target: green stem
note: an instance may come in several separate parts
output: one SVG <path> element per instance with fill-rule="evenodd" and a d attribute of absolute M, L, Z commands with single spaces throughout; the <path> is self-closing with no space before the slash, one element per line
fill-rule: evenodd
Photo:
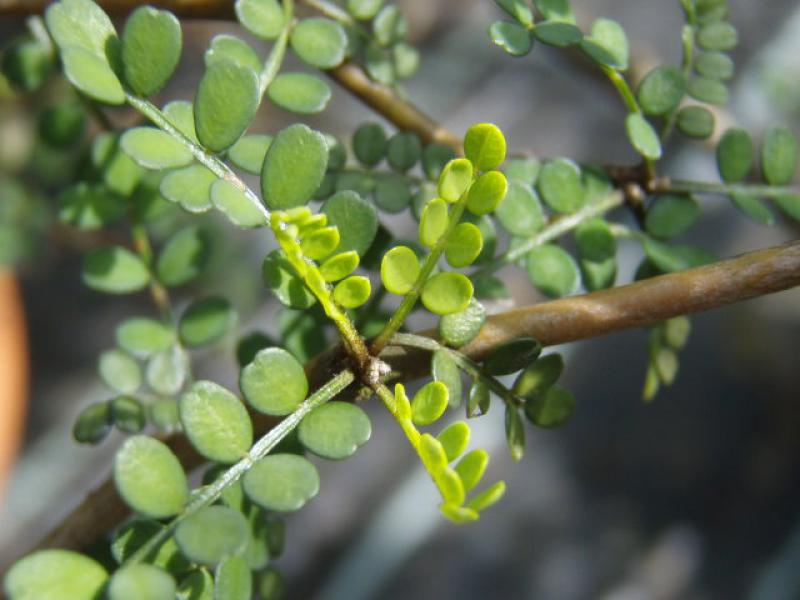
<path fill-rule="evenodd" d="M 156 106 L 144 99 L 126 92 L 126 102 L 158 127 L 185 146 L 199 162 L 205 166 L 218 177 L 227 181 L 240 190 L 251 203 L 265 218 L 269 219 L 270 214 L 257 195 L 219 158 L 209 153 L 178 130 Z"/>
<path fill-rule="evenodd" d="M 576 212 L 558 219 L 535 236 L 508 250 L 474 272 L 473 278 L 491 273 L 523 257 L 536 247 L 553 240 L 573 230 L 585 221 L 602 215 L 617 207 L 621 206 L 625 201 L 622 192 L 616 191 L 588 205 Z"/>
<path fill-rule="evenodd" d="M 262 99 L 268 87 L 277 75 L 285 57 L 286 50 L 291 32 L 293 28 L 294 4 L 293 0 L 284 0 L 284 16 L 285 24 L 268 57 L 259 76 L 259 94 Z"/>
<path fill-rule="evenodd" d="M 443 345 L 431 338 L 410 334 L 398 333 L 392 338 L 390 343 L 394 345 L 418 348 L 432 352 L 442 351 L 448 354 L 458 366 L 462 370 L 474 379 L 478 378 L 484 381 L 490 389 L 506 403 L 520 408 L 524 405 L 524 401 L 509 390 L 496 378 L 483 372 L 479 365 L 458 351 Z"/>
<path fill-rule="evenodd" d="M 627 81 L 618 71 L 605 65 L 601 65 L 602 70 L 617 90 L 626 107 L 630 113 L 642 115 L 643 113 L 634 94 Z M 649 179 L 654 179 L 656 175 L 655 164 L 650 158 L 643 158 Z"/>
<path fill-rule="evenodd" d="M 753 195 L 771 198 L 792 195 L 800 195 L 800 188 L 789 186 L 776 186 L 740 183 L 714 183 L 677 180 L 669 180 L 656 190 L 661 193 L 668 192 L 714 194 L 728 195 L 733 194 Z"/>
<path fill-rule="evenodd" d="M 466 206 L 467 194 L 466 192 L 454 206 L 447 228 L 428 254 L 419 274 L 411 289 L 404 297 L 399 306 L 381 332 L 376 337 L 371 346 L 371 351 L 376 357 L 390 340 L 399 330 L 414 307 L 420 296 L 423 288 L 444 250 L 449 237 L 459 222 Z"/>
<path fill-rule="evenodd" d="M 135 220 L 131 227 L 131 234 L 134 248 L 151 273 L 149 288 L 150 294 L 164 321 L 172 325 L 174 321 L 171 304 L 168 292 L 155 275 L 153 268 L 153 261 L 154 255 L 150 241 L 145 226 Z"/>
<path fill-rule="evenodd" d="M 227 487 L 239 480 L 251 467 L 255 462 L 263 458 L 283 439 L 298 426 L 302 419 L 313 410 L 331 399 L 341 392 L 356 379 L 352 371 L 344 370 L 334 377 L 307 399 L 291 414 L 284 419 L 256 442 L 244 458 L 232 466 L 211 484 L 201 489 L 186 506 L 181 514 L 177 516 L 128 559 L 126 565 L 142 562 L 171 535 L 179 523 L 215 501 Z"/>

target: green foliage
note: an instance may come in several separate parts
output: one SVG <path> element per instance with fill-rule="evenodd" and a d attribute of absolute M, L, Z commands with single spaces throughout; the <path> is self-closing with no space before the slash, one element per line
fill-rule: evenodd
<path fill-rule="evenodd" d="M 249 415 L 241 401 L 226 389 L 210 381 L 198 381 L 185 393 L 181 396 L 179 407 L 182 427 L 193 446 L 199 453 L 210 460 L 220 463 L 232 463 L 238 460 L 250 449 L 253 439 L 253 430 Z"/>
<path fill-rule="evenodd" d="M 119 494 L 134 511 L 143 515 L 158 519 L 173 516 L 182 510 L 188 499 L 188 487 L 186 477 L 178 460 L 169 448 L 161 442 L 146 436 L 135 436 L 128 439 L 117 452 L 114 463 L 114 480 Z"/>
<path fill-rule="evenodd" d="M 408 115 L 389 118 L 410 127 L 390 132 L 374 121 L 356 127 L 350 145 L 293 119 L 283 131 L 249 132 L 263 97 L 297 115 L 315 114 L 326 108 L 333 91 L 319 73 L 284 71 L 286 49 L 315 70 L 364 68 L 378 96 L 404 92 L 398 83 L 416 72 L 420 54 L 407 41 L 409 24 L 399 7 L 380 0 L 346 0 L 341 7 L 322 5 L 324 15 L 295 15 L 293 2 L 238 0 L 233 9 L 244 30 L 273 43 L 266 58 L 234 32 L 213 36 L 204 55 L 205 70 L 193 99 L 168 102 L 161 110 L 144 98 L 166 87 L 181 57 L 181 27 L 172 13 L 142 6 L 131 14 L 119 39 L 110 20 L 92 0 L 61 0 L 49 6 L 45 20 L 58 54 L 36 30 L 10 43 L 2 58 L 3 75 L 14 87 L 34 91 L 47 84 L 56 62 L 92 110 L 72 100 L 48 104 L 39 120 L 38 135 L 49 152 L 88 157 L 58 196 L 58 220 L 78 230 L 133 227 L 133 250 L 120 246 L 93 249 L 84 256 L 82 278 L 91 289 L 118 294 L 149 290 L 161 318 L 129 317 L 116 328 L 117 347 L 100 354 L 99 375 L 116 395 L 83 408 L 72 430 L 77 442 L 99 444 L 113 428 L 129 436 L 115 457 L 114 481 L 121 498 L 141 516 L 118 529 L 110 549 L 119 568 L 110 576 L 92 560 L 64 551 L 43 551 L 18 561 L 4 581 L 11 600 L 49 598 L 223 598 L 278 597 L 285 587 L 280 573 L 269 565 L 283 550 L 283 523 L 269 512 L 295 512 L 319 492 L 319 474 L 303 451 L 336 461 L 349 457 L 372 436 L 370 420 L 359 406 L 334 399 L 351 382 L 360 396 L 377 395 L 403 430 L 440 493 L 442 515 L 457 523 L 473 521 L 506 492 L 502 480 L 478 489 L 490 459 L 483 449 L 468 450 L 471 430 L 464 420 L 424 434 L 467 396 L 466 417 L 486 415 L 493 399 L 503 403 L 506 441 L 516 461 L 524 454 L 526 419 L 537 428 L 565 425 L 576 408 L 576 399 L 558 383 L 565 363 L 557 353 L 540 357 L 541 343 L 525 336 L 488 352 L 480 365 L 458 350 L 479 337 L 488 317 L 478 298 L 511 302 L 510 292 L 494 274 L 506 264 L 523 268 L 536 289 L 553 298 L 615 285 L 619 238 L 641 243 L 644 260 L 637 277 L 690 268 L 713 258 L 700 248 L 666 243 L 698 222 L 704 194 L 721 193 L 749 218 L 768 225 L 777 221 L 765 198 L 791 218 L 800 220 L 800 195 L 790 188 L 797 162 L 797 141 L 786 127 L 768 129 L 759 150 L 744 129 L 730 128 L 715 149 L 722 183 L 681 182 L 658 164 L 674 129 L 695 140 L 713 136 L 715 123 L 707 104 L 724 105 L 735 66 L 729 54 L 739 39 L 723 0 L 684 0 L 683 63 L 654 66 L 634 92 L 624 73 L 631 59 L 627 36 L 617 22 L 601 17 L 583 32 L 567 0 L 515 0 L 496 0 L 503 17 L 488 27 L 490 39 L 512 56 L 526 56 L 538 42 L 559 48 L 579 47 L 618 91 L 625 107 L 624 133 L 644 161 L 631 169 L 599 168 L 565 159 L 507 158 L 506 138 L 496 125 L 482 122 L 467 129 L 462 146 L 425 141 L 449 137 L 406 122 Z M 263 281 L 284 308 L 274 317 L 274 331 L 235 332 L 241 394 L 252 410 L 282 419 L 259 440 L 243 400 L 214 382 L 195 379 L 189 348 L 229 349 L 238 316 L 229 302 L 202 289 L 217 246 L 194 214 L 219 209 L 235 226 L 266 229 L 276 240 L 263 261 Z M 690 328 L 689 320 L 677 317 L 651 329 L 644 398 L 674 381 Z M 409 345 L 430 353 L 429 378 L 410 401 L 402 385 L 387 389 L 387 365 L 376 358 L 387 345 Z M 150 426 L 161 432 L 181 431 L 199 454 L 214 463 L 194 490 L 171 447 L 143 433 Z M 87 140 L 86 116 L 96 112 L 93 103 L 128 104 L 152 124 L 105 132 Z M 341 349 L 329 364 L 346 370 L 311 394 L 304 366 L 336 341 Z M 437 316 L 440 341 L 398 333 L 419 304 Z M 2 217 L 31 206 L 27 194 L 0 180 Z M 418 218 L 417 240 L 396 239 L 396 221 L 381 223 L 386 214 Z M 625 201 L 636 211 L 637 223 L 610 213 Z M 15 222 L 0 229 L 0 242 L 20 236 Z M 260 197 L 238 174 L 260 175 Z M 392 313 L 385 291 L 402 297 Z M 371 293 L 377 270 L 384 289 Z M 519 372 L 510 388 L 500 377 Z M 169 296 L 186 283 L 179 303 Z"/>
<path fill-rule="evenodd" d="M 4 577 L 4 590 L 12 600 L 82 600 L 96 597 L 105 586 L 108 576 L 104 568 L 94 560 L 71 551 L 50 549 L 35 552 L 16 562 Z"/>
<path fill-rule="evenodd" d="M 298 439 L 307 449 L 321 457 L 333 460 L 342 460 L 354 454 L 357 449 L 368 441 L 371 435 L 371 424 L 365 412 L 357 406 L 343 402 L 334 401 L 326 404 L 316 409 L 303 419 L 298 428 Z"/>

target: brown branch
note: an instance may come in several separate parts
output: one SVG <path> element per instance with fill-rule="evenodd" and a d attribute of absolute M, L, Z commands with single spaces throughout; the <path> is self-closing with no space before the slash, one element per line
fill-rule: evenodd
<path fill-rule="evenodd" d="M 752 298 L 781 291 L 800 285 L 800 240 L 780 246 L 750 253 L 701 267 L 658 277 L 604 291 L 552 301 L 509 311 L 489 317 L 479 336 L 461 351 L 471 358 L 479 361 L 499 345 L 522 336 L 534 336 L 545 345 L 556 345 L 657 323 L 672 317 L 704 311 Z M 77 549 L 86 548 L 100 540 L 123 521 L 130 513 L 117 494 L 111 481 L 107 481 L 90 495 L 38 544 L 35 548 L 58 547 Z M 408 381 L 428 374 L 429 361 L 425 351 L 389 346 L 381 356 Z M 314 387 L 332 376 L 341 357 L 340 349 L 333 349 L 307 364 L 307 372 Z M 166 440 L 188 471 L 204 462 L 182 435 L 173 435 Z M 264 435 L 278 420 L 254 414 L 254 426 L 258 435 Z M 434 336 L 435 332 L 429 331 L 423 335 Z"/>

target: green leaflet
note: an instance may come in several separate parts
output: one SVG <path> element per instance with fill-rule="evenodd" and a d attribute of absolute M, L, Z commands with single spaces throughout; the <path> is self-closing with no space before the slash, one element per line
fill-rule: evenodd
<path fill-rule="evenodd" d="M 259 84 L 257 75 L 249 68 L 230 62 L 219 62 L 208 67 L 199 84 L 194 103 L 194 115 L 197 137 L 201 144 L 213 152 L 220 152 L 232 146 L 244 132 L 254 118 L 259 102 Z"/>
<path fill-rule="evenodd" d="M 171 77 L 179 61 L 182 47 L 181 27 L 179 22 L 173 14 L 166 11 L 160 11 L 151 7 L 140 7 L 132 13 L 126 22 L 122 37 L 122 46 L 121 51 L 124 77 L 127 84 L 139 96 L 149 96 L 160 90 Z"/>

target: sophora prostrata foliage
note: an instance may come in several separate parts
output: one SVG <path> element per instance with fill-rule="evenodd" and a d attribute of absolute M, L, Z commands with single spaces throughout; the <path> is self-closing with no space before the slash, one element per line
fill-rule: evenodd
<path fill-rule="evenodd" d="M 398 7 L 376 0 L 309 3 L 321 14 L 299 17 L 292 0 L 237 0 L 234 12 L 244 30 L 271 45 L 266 57 L 237 34 L 212 37 L 204 57 L 205 69 L 192 100 L 174 99 L 159 107 L 150 99 L 168 83 L 182 55 L 181 22 L 168 12 L 145 6 L 132 11 L 120 32 L 92 0 L 59 0 L 2 54 L 3 76 L 22 93 L 54 85 L 57 64 L 74 88 L 74 99 L 42 108 L 39 150 L 20 174 L 67 171 L 58 197 L 55 218 L 76 230 L 125 232 L 131 242 L 94 248 L 83 256 L 83 283 L 104 294 L 150 293 L 154 314 L 131 316 L 116 326 L 113 347 L 99 355 L 98 372 L 111 399 L 86 407 L 75 422 L 75 440 L 99 444 L 113 428 L 128 436 L 114 458 L 113 478 L 120 496 L 136 516 L 108 535 L 110 561 L 102 562 L 68 550 L 41 550 L 17 561 L 3 582 L 11 600 L 182 598 L 226 600 L 279 597 L 284 583 L 274 563 L 283 548 L 282 514 L 297 511 L 318 494 L 321 482 L 311 457 L 344 460 L 371 438 L 371 421 L 359 405 L 342 399 L 378 397 L 395 419 L 441 495 L 441 513 L 458 524 L 475 520 L 505 493 L 505 482 L 483 483 L 490 455 L 470 445 L 469 420 L 487 414 L 493 398 L 500 402 L 509 452 L 517 461 L 524 453 L 526 420 L 539 429 L 567 423 L 575 407 L 575 398 L 558 383 L 565 361 L 532 338 L 515 339 L 476 363 L 460 350 L 479 335 L 493 301 L 510 296 L 497 270 L 518 266 L 544 296 L 558 297 L 615 286 L 618 243 L 635 242 L 644 254 L 636 278 L 680 270 L 712 260 L 707 251 L 671 241 L 687 232 L 701 215 L 701 196 L 725 195 L 747 216 L 769 226 L 776 220 L 764 197 L 793 219 L 800 219 L 800 197 L 792 187 L 797 151 L 795 138 L 786 128 L 769 129 L 758 151 L 746 130 L 724 131 L 716 150 L 721 182 L 680 181 L 658 171 L 667 140 L 675 133 L 706 140 L 714 133 L 713 105 L 725 105 L 737 37 L 724 0 L 683 0 L 682 64 L 657 66 L 636 86 L 626 76 L 630 47 L 621 25 L 603 17 L 582 30 L 567 0 L 496 0 L 504 15 L 487 29 L 492 41 L 514 57 L 524 57 L 538 44 L 578 48 L 616 87 L 627 111 L 620 128 L 642 160 L 633 167 L 601 168 L 564 158 L 507 157 L 506 140 L 496 125 L 478 124 L 466 131 L 461 149 L 422 141 L 413 131 L 391 132 L 367 119 L 346 142 L 297 122 L 279 131 L 254 131 L 253 121 L 264 101 L 299 115 L 323 112 L 333 92 L 320 73 L 283 70 L 287 52 L 315 70 L 335 69 L 345 62 L 362 66 L 376 82 L 394 86 L 413 73 L 420 58 L 406 40 L 408 24 Z M 282 307 L 275 332 L 238 332 L 237 311 L 228 298 L 199 292 L 206 267 L 221 250 L 215 240 L 218 214 L 237 227 L 257 230 L 274 243 L 263 262 L 262 281 Z M 49 213 L 30 177 L 4 181 L 3 235 L 15 244 L 4 260 L 24 256 Z M 689 320 L 678 317 L 651 330 L 645 390 L 648 399 L 677 376 L 678 351 L 689 338 Z M 193 376 L 194 355 L 237 336 L 238 392 Z M 430 353 L 429 380 L 410 396 L 381 353 L 391 346 L 410 346 Z M 208 463 L 199 486 L 192 486 L 180 460 L 158 433 L 182 434 Z M 312 388 L 303 365 L 339 341 L 338 372 Z M 414 310 L 438 316 L 438 339 L 402 332 Z M 143 118 L 134 126 L 116 129 L 103 110 L 104 105 L 127 105 Z M 417 223 L 414 239 L 397 239 L 383 216 L 406 213 Z M 86 115 L 96 118 L 103 131 L 87 139 Z M 269 432 L 253 425 L 262 415 L 278 420 Z M 250 175 L 259 179 L 257 190 L 245 184 Z M 466 420 L 450 418 L 463 409 Z"/>

